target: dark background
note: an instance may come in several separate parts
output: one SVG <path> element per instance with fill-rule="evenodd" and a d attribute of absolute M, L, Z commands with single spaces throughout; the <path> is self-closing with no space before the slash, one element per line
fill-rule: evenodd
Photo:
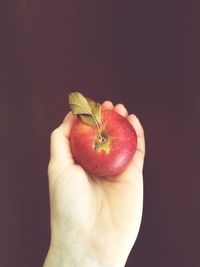
<path fill-rule="evenodd" d="M 200 134 L 199 118 L 200 114 L 200 31 L 200 1 L 154 0 L 97 1 L 93 0 L 24 0 L 6 1 L 0 0 L 0 169 L 0 267 L 28 267 L 42 266 L 49 244 L 49 210 L 48 183 L 46 171 L 49 157 L 49 134 L 62 120 L 68 110 L 66 100 L 69 92 L 79 90 L 100 102 L 108 99 L 116 103 L 123 102 L 130 112 L 138 115 L 145 129 L 147 152 L 144 171 L 144 211 L 140 234 L 125 266 L 150 267 L 200 267 L 200 152 L 199 138 Z"/>

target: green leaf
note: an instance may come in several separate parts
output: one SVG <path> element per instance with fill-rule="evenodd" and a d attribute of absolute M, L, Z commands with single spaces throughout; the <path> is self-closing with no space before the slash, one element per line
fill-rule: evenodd
<path fill-rule="evenodd" d="M 69 101 L 69 104 L 73 114 L 76 115 L 86 114 L 90 115 L 92 114 L 92 110 L 87 100 L 81 93 L 77 92 L 72 92 L 74 93 L 70 93 L 68 97 Z"/>
<path fill-rule="evenodd" d="M 91 108 L 92 112 L 96 119 L 99 124 L 101 125 L 101 105 L 98 103 L 97 103 L 91 99 L 89 98 L 87 98 L 87 100 Z"/>
<path fill-rule="evenodd" d="M 96 126 L 96 123 L 93 117 L 89 115 L 85 114 L 80 115 L 78 116 L 80 117 L 82 121 L 91 126 Z"/>
<path fill-rule="evenodd" d="M 70 93 L 68 97 L 69 101 L 69 104 L 73 114 L 76 115 L 77 115 L 87 124 L 91 125 L 92 126 L 96 126 L 99 130 L 101 123 L 101 105 L 98 103 L 97 103 L 89 98 L 84 97 L 81 93 L 77 92 L 72 92 L 74 93 Z"/>

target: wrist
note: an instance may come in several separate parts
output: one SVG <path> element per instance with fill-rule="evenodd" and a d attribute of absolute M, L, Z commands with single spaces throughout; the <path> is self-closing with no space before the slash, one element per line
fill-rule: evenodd
<path fill-rule="evenodd" d="M 107 250 L 104 245 L 98 243 L 100 242 L 95 243 L 94 238 L 88 237 L 89 235 L 88 233 L 87 236 L 75 233 L 71 231 L 66 234 L 66 228 L 63 228 L 61 224 L 59 227 L 52 227 L 51 238 L 51 242 L 49 250 L 44 263 L 43 267 L 124 267 L 127 259 L 127 253 L 120 249 L 119 247 L 113 250 L 113 244 L 108 245 Z"/>
<path fill-rule="evenodd" d="M 71 264 L 70 266 L 70 257 L 67 256 L 67 253 L 62 253 L 55 249 L 54 249 L 50 246 L 49 250 L 44 263 L 43 267 L 63 267 L 74 266 Z"/>
<path fill-rule="evenodd" d="M 97 262 L 96 259 L 94 259 L 88 255 L 84 252 L 77 248 L 71 249 L 64 251 L 61 250 L 52 246 L 50 246 L 49 250 L 44 263 L 43 267 L 92 267 L 111 267 L 106 265 L 102 263 Z"/>

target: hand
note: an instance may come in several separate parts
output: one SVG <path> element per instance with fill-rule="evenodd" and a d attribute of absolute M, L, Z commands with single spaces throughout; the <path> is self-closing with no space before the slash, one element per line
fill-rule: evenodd
<path fill-rule="evenodd" d="M 128 256 L 138 234 L 142 216 L 143 198 L 143 166 L 145 150 L 144 134 L 141 124 L 134 114 L 129 115 L 125 107 L 121 104 L 114 106 L 111 102 L 107 101 L 103 103 L 102 108 L 110 109 L 114 109 L 123 116 L 127 118 L 133 126 L 137 134 L 138 142 L 137 151 L 125 171 L 113 179 L 106 178 L 92 177 L 82 168 L 74 162 L 70 149 L 69 139 L 71 127 L 76 119 L 70 111 L 63 122 L 58 128 L 54 130 L 51 136 L 51 156 L 48 169 L 51 217 L 51 242 L 48 254 L 45 261 L 44 266 L 49 267 L 73 266 L 76 267 L 83 266 L 121 267 L 125 265 Z"/>

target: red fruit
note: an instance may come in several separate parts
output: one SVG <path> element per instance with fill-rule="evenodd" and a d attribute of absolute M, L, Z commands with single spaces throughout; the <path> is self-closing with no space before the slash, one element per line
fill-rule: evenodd
<path fill-rule="evenodd" d="M 102 110 L 101 121 L 101 130 L 100 132 L 102 137 L 101 139 L 97 127 L 89 125 L 84 122 L 78 117 L 71 129 L 70 140 L 71 150 L 75 161 L 80 165 L 89 173 L 96 176 L 105 177 L 113 177 L 117 175 L 122 172 L 133 157 L 136 150 L 137 143 L 137 139 L 135 131 L 132 126 L 127 119 L 122 116 L 113 110 Z"/>

